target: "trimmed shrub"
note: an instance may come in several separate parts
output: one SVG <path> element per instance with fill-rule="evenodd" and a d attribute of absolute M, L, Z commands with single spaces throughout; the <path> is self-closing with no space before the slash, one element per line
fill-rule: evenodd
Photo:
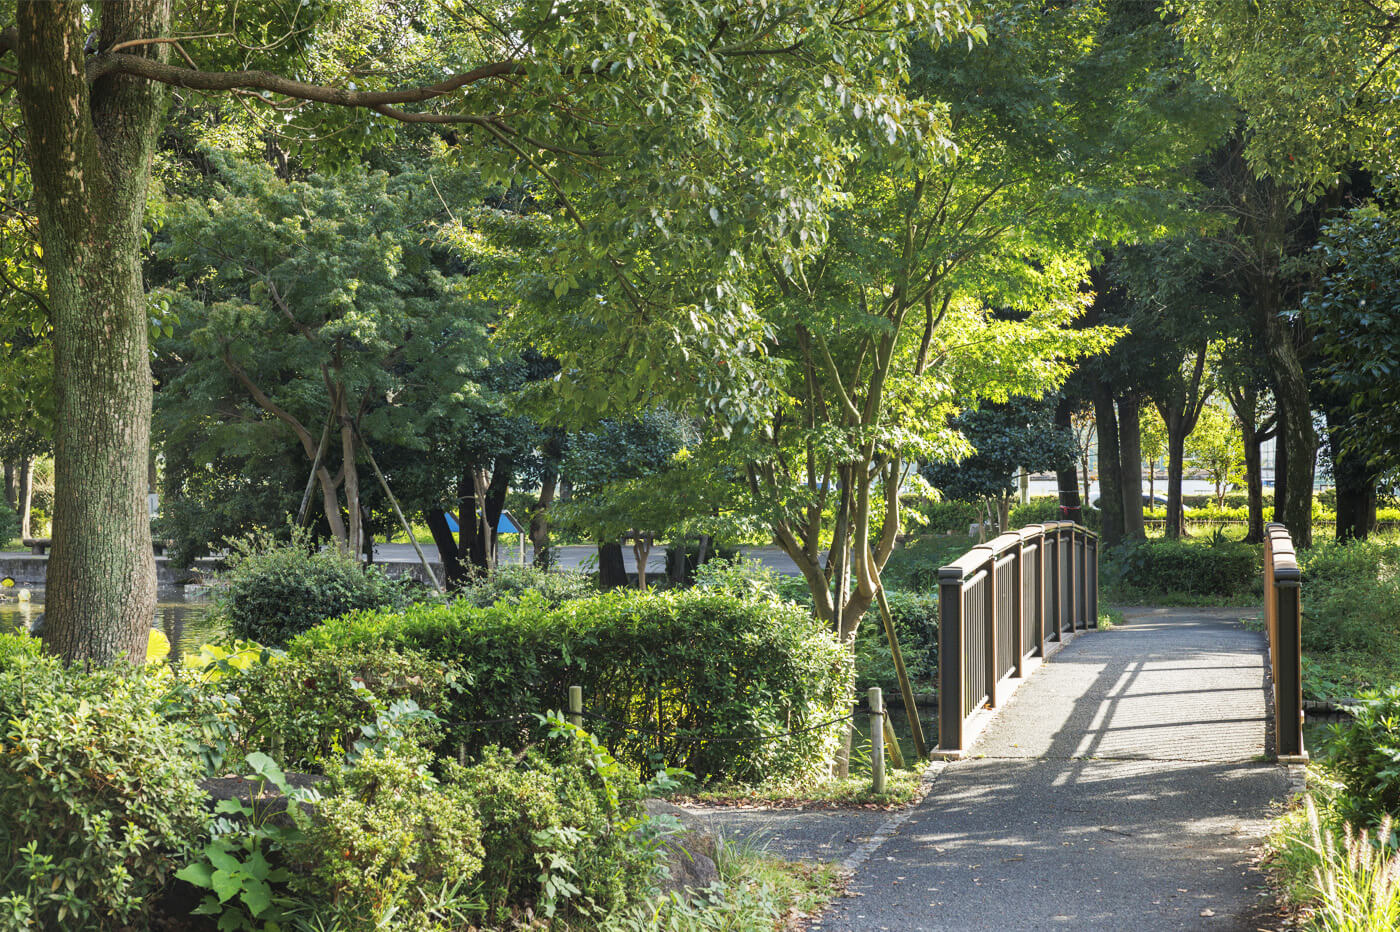
<path fill-rule="evenodd" d="M 1259 547 L 1220 539 L 1196 541 L 1185 540 L 1154 539 L 1137 543 L 1118 552 L 1112 561 L 1117 584 L 1129 593 L 1171 593 L 1205 596 L 1229 597 L 1262 592 L 1262 552 Z"/>
<path fill-rule="evenodd" d="M 481 607 L 486 607 L 500 601 L 518 602 L 527 593 L 538 593 L 545 603 L 552 607 L 571 599 L 582 598 L 596 593 L 597 589 L 591 577 L 585 574 L 570 571 L 544 570 L 533 567 L 499 566 L 493 573 L 476 577 L 455 597 Z"/>
<path fill-rule="evenodd" d="M 741 599 L 721 592 L 694 590 L 660 593 L 612 592 L 551 607 L 536 595 L 483 608 L 467 603 L 415 606 L 401 612 L 360 612 L 322 624 L 295 640 L 289 650 L 295 656 L 339 646 L 363 653 L 386 649 L 417 651 L 435 662 L 458 667 L 459 681 L 470 686 L 450 697 L 444 751 L 474 753 L 490 743 L 523 748 L 540 730 L 530 714 L 566 708 L 569 685 L 582 686 L 592 729 L 615 757 L 642 774 L 663 766 L 682 767 L 702 779 L 721 777 L 753 781 L 770 777 L 797 779 L 814 776 L 825 766 L 839 733 L 834 726 L 774 740 L 756 739 L 810 726 L 843 714 L 850 693 L 850 657 L 820 622 L 795 605 Z M 740 740 L 711 741 L 711 734 Z"/>
<path fill-rule="evenodd" d="M 204 826 L 203 795 L 197 783 L 198 766 L 184 726 L 165 720 L 158 711 L 167 682 L 147 671 L 104 671 L 86 674 L 47 658 L 15 657 L 0 672 L 0 894 L 0 910 L 20 926 L 69 929 L 143 927 L 153 897 L 194 848 Z"/>
<path fill-rule="evenodd" d="M 1058 496 L 1035 496 L 1024 505 L 1018 504 L 1013 506 L 1009 514 L 1010 526 L 1009 530 L 1016 530 L 1031 524 L 1039 524 L 1062 519 Z"/>
<path fill-rule="evenodd" d="M 960 535 L 966 535 L 970 524 L 980 523 L 983 519 L 983 508 L 980 503 L 948 500 L 925 500 L 910 506 L 924 518 L 924 532 L 934 534 L 944 534 L 950 532 Z"/>
<path fill-rule="evenodd" d="M 6 668 L 18 659 L 37 657 L 40 652 L 41 643 L 39 638 L 30 635 L 22 631 L 17 632 L 0 632 L 0 671 Z"/>
<path fill-rule="evenodd" d="M 456 669 L 411 650 L 356 650 L 339 645 L 315 651 L 265 656 L 210 685 L 212 690 L 232 696 L 227 715 L 231 736 L 229 750 L 235 759 L 257 750 L 273 749 L 277 760 L 298 771 L 318 771 L 344 757 L 365 726 L 373 725 L 387 708 L 396 703 L 410 702 L 413 707 L 440 715 L 449 711 L 449 695 L 457 686 Z M 437 724 L 429 720 L 407 724 L 405 737 L 419 745 L 436 746 L 441 736 Z"/>
<path fill-rule="evenodd" d="M 361 564 L 332 548 L 315 549 L 303 535 L 286 544 L 271 544 L 267 539 L 251 538 L 231 547 L 230 566 L 218 597 L 220 608 L 228 616 L 231 635 L 269 645 L 280 645 L 323 620 L 353 611 L 401 606 L 409 602 L 404 584 L 388 577 L 376 566 Z"/>

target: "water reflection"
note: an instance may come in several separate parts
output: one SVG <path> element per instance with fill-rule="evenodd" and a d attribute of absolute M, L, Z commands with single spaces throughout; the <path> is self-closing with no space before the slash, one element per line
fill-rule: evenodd
<path fill-rule="evenodd" d="M 212 604 L 207 590 L 193 587 L 162 589 L 158 591 L 153 627 L 161 629 L 171 643 L 171 656 L 177 660 L 183 652 L 196 650 L 223 633 L 222 623 L 211 610 Z M 17 602 L 10 589 L 9 598 L 0 603 L 0 630 L 28 629 L 39 617 L 44 610 L 43 589 L 33 589 L 30 602 Z"/>

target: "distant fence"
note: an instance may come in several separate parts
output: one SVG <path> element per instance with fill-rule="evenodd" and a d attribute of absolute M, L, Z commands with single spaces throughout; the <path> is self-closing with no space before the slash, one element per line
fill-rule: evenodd
<path fill-rule="evenodd" d="M 1301 655 L 1301 628 L 1302 620 L 1301 575 L 1294 547 L 1286 526 L 1272 522 L 1266 527 L 1264 568 L 1265 618 L 1268 637 L 1273 688 L 1276 752 L 1279 757 L 1304 757 L 1302 728 Z"/>
<path fill-rule="evenodd" d="M 939 746 L 941 751 L 958 752 L 966 748 L 968 718 L 984 705 L 995 708 L 999 704 L 998 687 L 1007 676 L 1024 676 L 1027 658 L 1046 655 L 1046 643 L 1060 641 L 1066 634 L 1098 624 L 1098 538 L 1093 532 L 1070 521 L 1054 521 L 1003 534 L 939 570 L 940 606 L 939 676 Z"/>

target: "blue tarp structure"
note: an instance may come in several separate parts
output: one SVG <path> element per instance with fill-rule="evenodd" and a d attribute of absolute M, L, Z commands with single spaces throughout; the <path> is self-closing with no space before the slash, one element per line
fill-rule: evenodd
<path fill-rule="evenodd" d="M 498 534 L 515 534 L 522 533 L 523 528 L 508 511 L 503 510 L 499 517 L 496 529 Z M 460 529 L 459 525 L 453 514 L 449 512 L 445 512 L 446 521 L 449 529 L 454 533 L 458 533 Z"/>

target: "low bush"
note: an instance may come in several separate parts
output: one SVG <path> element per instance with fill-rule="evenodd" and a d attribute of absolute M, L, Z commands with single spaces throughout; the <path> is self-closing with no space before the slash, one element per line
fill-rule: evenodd
<path fill-rule="evenodd" d="M 77 929 L 143 927 L 154 896 L 196 844 L 204 826 L 203 797 L 197 782 L 198 766 L 183 725 L 166 720 L 158 710 L 168 682 L 155 674 L 140 671 L 84 673 L 47 658 L 14 657 L 0 668 L 0 898 L 5 919 L 20 927 Z"/>
<path fill-rule="evenodd" d="M 1348 821 L 1369 828 L 1400 815 L 1400 710 L 1400 687 L 1364 694 L 1351 719 L 1330 728 L 1327 764 L 1340 780 L 1342 789 L 1336 800 L 1338 810 Z"/>
<path fill-rule="evenodd" d="M 907 673 L 916 693 L 932 689 L 936 678 L 938 665 L 938 629 L 939 617 L 937 593 L 925 594 L 890 588 L 887 598 Z M 854 648 L 855 660 L 855 684 L 858 695 L 873 685 L 881 687 L 885 695 L 899 701 L 900 690 L 892 655 L 877 604 L 869 610 L 858 629 Z"/>
<path fill-rule="evenodd" d="M 1009 517 L 1011 530 L 1016 530 L 1031 524 L 1039 524 L 1064 519 L 1057 495 L 1032 497 L 1025 505 L 1018 504 L 1012 507 Z"/>
<path fill-rule="evenodd" d="M 480 883 L 491 917 L 500 921 L 528 906 L 536 915 L 565 919 L 582 914 L 597 919 L 619 911 L 650 890 L 656 853 L 648 841 L 640 787 L 590 735 L 556 720 L 546 743 L 519 754 L 497 747 L 487 747 L 478 762 L 468 767 L 449 766 L 446 782 L 471 798 L 480 819 L 484 857 Z"/>
<path fill-rule="evenodd" d="M 931 534 L 945 534 L 950 532 L 960 535 L 966 535 L 969 525 L 980 523 L 984 518 L 982 503 L 948 500 L 924 500 L 911 506 L 923 518 L 923 532 Z"/>
<path fill-rule="evenodd" d="M 20 537 L 20 522 L 19 517 L 13 508 L 4 500 L 0 498 L 0 547 Z"/>
<path fill-rule="evenodd" d="M 458 688 L 456 669 L 410 649 L 362 651 L 332 645 L 322 650 L 265 655 L 213 684 L 213 691 L 231 696 L 226 719 L 230 729 L 226 754 L 232 760 L 257 750 L 271 750 L 281 763 L 298 771 L 317 771 L 345 756 L 366 726 L 372 726 L 387 709 L 399 702 L 435 714 L 447 713 L 452 692 Z M 405 724 L 406 738 L 430 748 L 440 741 L 440 729 L 431 718 Z"/>
<path fill-rule="evenodd" d="M 409 601 L 404 583 L 388 578 L 377 566 L 361 564 L 332 548 L 320 549 L 299 532 L 290 543 L 277 543 L 266 537 L 251 537 L 231 545 L 228 570 L 218 594 L 219 607 L 228 616 L 230 633 L 239 638 L 246 638 L 267 645 L 280 645 L 325 619 L 352 611 L 400 606 Z"/>
<path fill-rule="evenodd" d="M 1347 543 L 1320 542 L 1300 554 L 1306 622 L 1301 630 L 1305 657 L 1304 688 L 1312 697 L 1346 696 L 1400 682 L 1400 542 L 1380 540 Z"/>
<path fill-rule="evenodd" d="M 16 632 L 0 632 L 0 670 L 4 669 L 13 662 L 20 659 L 39 656 L 41 640 L 22 631 Z"/>
<path fill-rule="evenodd" d="M 850 693 L 849 656 L 820 622 L 796 605 L 744 599 L 714 590 L 658 593 L 613 592 L 550 607 L 537 594 L 483 608 L 467 603 L 415 606 L 400 612 L 360 612 L 319 625 L 293 642 L 289 653 L 306 655 L 335 646 L 362 653 L 387 649 L 415 651 L 445 666 L 455 665 L 466 688 L 449 697 L 444 752 L 473 754 L 489 743 L 522 748 L 540 728 L 530 714 L 566 708 L 569 686 L 582 686 L 591 726 L 616 758 L 645 774 L 662 765 L 684 768 L 702 779 L 796 778 L 821 771 L 834 747 L 839 728 L 814 729 L 773 741 L 762 737 L 806 728 L 843 714 Z M 706 740 L 711 735 L 727 736 L 725 741 Z"/>
<path fill-rule="evenodd" d="M 1200 597 L 1234 598 L 1262 596 L 1262 553 L 1259 547 L 1214 537 L 1176 540 L 1152 539 L 1124 547 L 1104 561 L 1105 582 L 1115 591 L 1114 597 L 1129 601 L 1184 595 Z"/>
<path fill-rule="evenodd" d="M 425 760 L 390 752 L 367 754 L 353 762 L 330 768 L 322 799 L 311 814 L 298 817 L 303 829 L 289 853 L 301 870 L 293 875 L 291 886 L 303 901 L 316 906 L 314 912 L 345 930 L 415 929 L 432 927 L 427 920 L 448 918 L 438 914 L 445 890 L 457 910 L 479 906 L 478 896 L 463 902 L 463 894 L 473 894 L 484 856 L 477 802 L 462 784 L 439 782 L 427 769 Z"/>
<path fill-rule="evenodd" d="M 526 566 L 500 566 L 491 574 L 475 577 L 456 597 L 483 608 L 501 601 L 517 602 L 527 593 L 538 593 L 546 604 L 552 607 L 571 599 L 584 597 L 598 592 L 590 575 L 570 571 L 544 570 Z"/>

